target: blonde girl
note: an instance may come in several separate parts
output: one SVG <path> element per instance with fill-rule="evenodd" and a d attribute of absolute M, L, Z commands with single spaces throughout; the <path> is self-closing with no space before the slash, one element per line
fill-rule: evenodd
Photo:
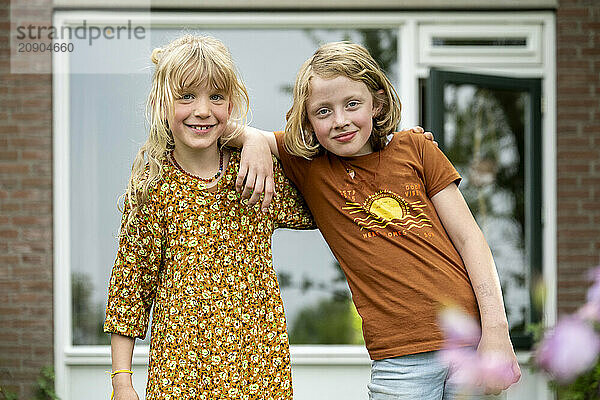
<path fill-rule="evenodd" d="M 276 164 L 274 177 L 277 194 L 264 213 L 256 207 L 247 207 L 235 189 L 235 177 L 240 164 L 240 154 L 223 146 L 243 130 L 248 107 L 247 91 L 237 73 L 228 50 L 219 40 L 204 36 L 186 35 L 152 52 L 152 60 L 156 66 L 147 105 L 149 133 L 134 162 L 125 198 L 118 252 L 111 276 L 104 328 L 111 336 L 114 398 L 118 400 L 139 399 L 131 380 L 131 362 L 135 339 L 145 337 L 152 308 L 152 327 L 146 399 L 292 399 L 289 350 L 284 313 L 276 277 L 271 264 L 271 234 L 276 227 L 312 228 L 313 222 L 300 197 Z"/>
<path fill-rule="evenodd" d="M 257 142 L 266 140 L 272 152 L 280 158 L 286 174 L 302 193 L 322 233 L 345 273 L 358 311 L 362 318 L 365 343 L 372 360 L 372 379 L 368 386 L 371 399 L 453 399 L 457 390 L 448 379 L 449 368 L 438 360 L 437 353 L 445 344 L 436 316 L 443 305 L 451 303 L 466 310 L 481 320 L 482 334 L 477 351 L 506 359 L 512 373 L 511 382 L 490 382 L 481 392 L 498 393 L 519 379 L 520 372 L 508 333 L 508 326 L 495 264 L 488 246 L 457 187 L 460 177 L 441 151 L 423 136 L 394 131 L 400 120 L 400 101 L 391 83 L 365 48 L 349 42 L 323 44 L 301 67 L 295 83 L 293 104 L 287 115 L 286 131 L 282 133 L 248 130 L 248 137 Z"/>

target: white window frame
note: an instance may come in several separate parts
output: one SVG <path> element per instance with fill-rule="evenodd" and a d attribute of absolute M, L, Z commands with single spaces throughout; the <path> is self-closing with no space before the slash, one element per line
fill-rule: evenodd
<path fill-rule="evenodd" d="M 514 62 L 498 63 L 498 56 L 491 55 L 487 60 L 478 56 L 480 62 L 475 65 L 467 63 L 468 59 L 457 57 L 443 62 L 435 56 L 435 52 L 426 53 L 418 39 L 432 34 L 437 26 L 445 32 L 459 32 L 466 26 L 472 26 L 467 31 L 474 35 L 481 26 L 480 36 L 490 31 L 490 26 L 508 23 L 507 14 L 502 12 L 474 12 L 454 13 L 432 12 L 373 12 L 368 14 L 347 12 L 291 13 L 232 12 L 224 13 L 198 12 L 176 13 L 77 11 L 57 11 L 54 15 L 54 27 L 73 25 L 85 19 L 89 26 L 125 23 L 130 19 L 135 26 L 158 27 L 198 26 L 202 29 L 245 28 L 395 28 L 399 31 L 398 56 L 399 95 L 403 102 L 403 127 L 414 126 L 419 120 L 419 79 L 427 77 L 430 67 L 439 66 L 465 72 L 499 74 L 518 77 L 543 78 L 543 165 L 543 273 L 548 295 L 544 313 L 547 324 L 554 324 L 556 315 L 556 121 L 555 20 L 553 12 L 521 12 L 510 15 L 510 24 L 517 26 L 534 26 L 527 31 L 540 46 Z M 67 399 L 69 383 L 69 367 L 99 365 L 110 369 L 110 346 L 72 346 L 71 327 L 71 289 L 69 189 L 69 94 L 68 53 L 53 53 L 53 80 L 54 264 L 54 346 L 57 395 Z M 293 365 L 347 365 L 366 364 L 370 362 L 364 346 L 294 345 L 291 349 Z M 148 346 L 137 346 L 134 355 L 134 364 L 147 366 Z M 519 360 L 528 360 L 528 352 L 519 352 Z M 507 55 L 519 58 L 518 54 Z"/>
<path fill-rule="evenodd" d="M 450 25 L 432 24 L 420 24 L 418 33 L 420 46 L 419 63 L 426 65 L 436 64 L 441 65 L 453 65 L 463 62 L 468 57 L 470 65 L 477 64 L 488 65 L 492 63 L 504 63 L 509 65 L 531 63 L 535 65 L 541 64 L 543 56 L 541 42 L 542 25 L 538 23 L 533 23 L 525 25 L 521 22 L 516 23 L 512 22 L 489 26 L 478 24 L 454 24 Z M 434 37 L 465 39 L 469 38 L 488 39 L 498 38 L 525 39 L 526 45 L 522 47 L 518 46 L 466 46 L 459 48 L 453 48 L 453 46 L 433 46 Z"/>

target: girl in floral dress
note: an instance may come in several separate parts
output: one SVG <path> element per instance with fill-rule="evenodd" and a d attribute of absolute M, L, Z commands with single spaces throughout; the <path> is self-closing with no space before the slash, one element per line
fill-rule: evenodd
<path fill-rule="evenodd" d="M 284 312 L 276 276 L 272 267 L 271 236 L 275 228 L 314 229 L 312 218 L 299 194 L 284 176 L 279 163 L 274 164 L 275 195 L 270 206 L 264 210 L 244 204 L 234 186 L 241 155 L 222 146 L 242 131 L 248 109 L 248 96 L 225 46 L 214 38 L 186 35 L 153 52 L 152 59 L 156 66 L 147 105 L 150 129 L 148 138 L 135 159 L 125 199 L 118 252 L 111 276 L 104 329 L 111 334 L 114 399 L 119 400 L 139 399 L 131 383 L 131 362 L 135 338 L 145 338 L 151 307 L 153 311 L 146 399 L 292 399 L 289 348 Z M 225 129 L 228 124 L 240 129 Z"/>

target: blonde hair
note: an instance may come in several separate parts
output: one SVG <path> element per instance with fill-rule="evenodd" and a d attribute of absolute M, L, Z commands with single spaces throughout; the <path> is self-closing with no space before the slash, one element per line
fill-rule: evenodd
<path fill-rule="evenodd" d="M 385 147 L 387 141 L 386 137 L 395 130 L 400 121 L 401 115 L 401 104 L 396 91 L 377 63 L 363 46 L 346 41 L 329 43 L 321 46 L 301 67 L 297 75 L 293 91 L 293 103 L 286 115 L 286 123 L 284 139 L 284 146 L 290 154 L 309 159 L 325 151 L 313 133 L 306 109 L 306 102 L 311 93 L 310 82 L 312 77 L 317 76 L 324 79 L 331 79 L 342 76 L 365 84 L 372 95 L 374 106 L 380 107 L 379 112 L 373 118 L 373 128 L 369 141 L 375 151 L 379 150 Z"/>
<path fill-rule="evenodd" d="M 220 140 L 222 145 L 240 134 L 246 125 L 249 106 L 249 99 L 246 87 L 239 76 L 229 51 L 222 42 L 209 36 L 201 36 L 186 34 L 164 46 L 153 50 L 151 60 L 156 66 L 153 76 L 151 89 L 146 104 L 146 118 L 149 125 L 149 133 L 146 141 L 139 150 L 133 163 L 130 179 L 124 196 L 129 208 L 125 228 L 125 232 L 140 208 L 148 199 L 150 189 L 154 183 L 161 179 L 163 172 L 163 163 L 167 155 L 174 147 L 174 140 L 167 121 L 174 113 L 174 102 L 185 90 L 196 86 L 207 85 L 226 93 L 232 106 L 232 110 L 229 121 L 234 122 Z"/>

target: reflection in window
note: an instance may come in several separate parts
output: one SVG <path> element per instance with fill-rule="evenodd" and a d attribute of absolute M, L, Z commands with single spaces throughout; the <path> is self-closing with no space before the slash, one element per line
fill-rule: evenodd
<path fill-rule="evenodd" d="M 432 43 L 434 47 L 461 46 L 482 46 L 487 47 L 491 46 L 514 47 L 525 47 L 527 44 L 527 38 L 506 38 L 502 37 L 490 38 L 460 38 L 438 37 L 432 37 Z"/>
<path fill-rule="evenodd" d="M 278 276 L 282 292 L 288 295 L 284 297 L 293 297 L 306 303 L 290 320 L 288 312 L 288 327 L 290 343 L 295 344 L 364 344 L 362 333 L 362 321 L 355 308 L 343 273 L 338 263 L 333 261 L 330 265 L 332 275 L 326 275 L 319 273 L 304 274 L 300 277 L 289 270 L 279 272 Z"/>
<path fill-rule="evenodd" d="M 524 331 L 524 325 L 529 319 L 530 308 L 529 293 L 529 276 L 525 248 L 525 158 L 524 151 L 525 119 L 528 97 L 525 92 L 481 88 L 468 84 L 447 84 L 444 89 L 445 114 L 444 129 L 444 151 L 462 176 L 461 190 L 484 234 L 492 250 L 502 284 L 511 331 Z"/>
<path fill-rule="evenodd" d="M 109 278 L 117 247 L 117 234 L 121 216 L 117 209 L 117 199 L 124 191 L 134 156 L 146 137 L 143 112 L 145 100 L 150 87 L 151 63 L 145 47 L 124 52 L 114 48 L 119 42 L 102 43 L 102 38 L 95 42 L 94 47 L 75 44 L 79 51 L 72 54 L 69 62 L 74 71 L 85 71 L 92 66 L 121 62 L 136 65 L 146 62 L 147 67 L 125 74 L 73 74 L 69 76 L 70 115 L 69 120 L 70 190 L 72 309 L 73 345 L 107 344 L 109 337 L 101 332 Z M 285 114 L 291 104 L 290 88 L 300 66 L 322 42 L 349 40 L 364 44 L 380 63 L 392 81 L 396 82 L 397 48 L 397 34 L 395 29 L 372 30 L 258 29 L 219 29 L 190 32 L 211 35 L 223 41 L 230 49 L 249 91 L 252 111 L 252 125 L 269 130 L 281 130 L 285 124 Z M 362 339 L 359 318 L 350 300 L 349 290 L 332 255 L 318 232 L 295 232 L 280 229 L 273 237 L 274 264 L 280 280 L 290 336 L 293 343 L 360 343 Z M 151 47 L 160 47 L 184 32 L 174 29 L 151 29 Z M 109 52 L 95 51 L 100 47 L 113 50 Z"/>
<path fill-rule="evenodd" d="M 73 343 L 83 345 L 106 344 L 110 344 L 110 337 L 103 332 L 102 324 L 98 322 L 104 320 L 105 307 L 104 303 L 94 302 L 92 298 L 93 286 L 93 282 L 86 273 L 76 272 L 71 275 L 72 305 L 73 314 L 72 321 L 72 327 Z"/>

